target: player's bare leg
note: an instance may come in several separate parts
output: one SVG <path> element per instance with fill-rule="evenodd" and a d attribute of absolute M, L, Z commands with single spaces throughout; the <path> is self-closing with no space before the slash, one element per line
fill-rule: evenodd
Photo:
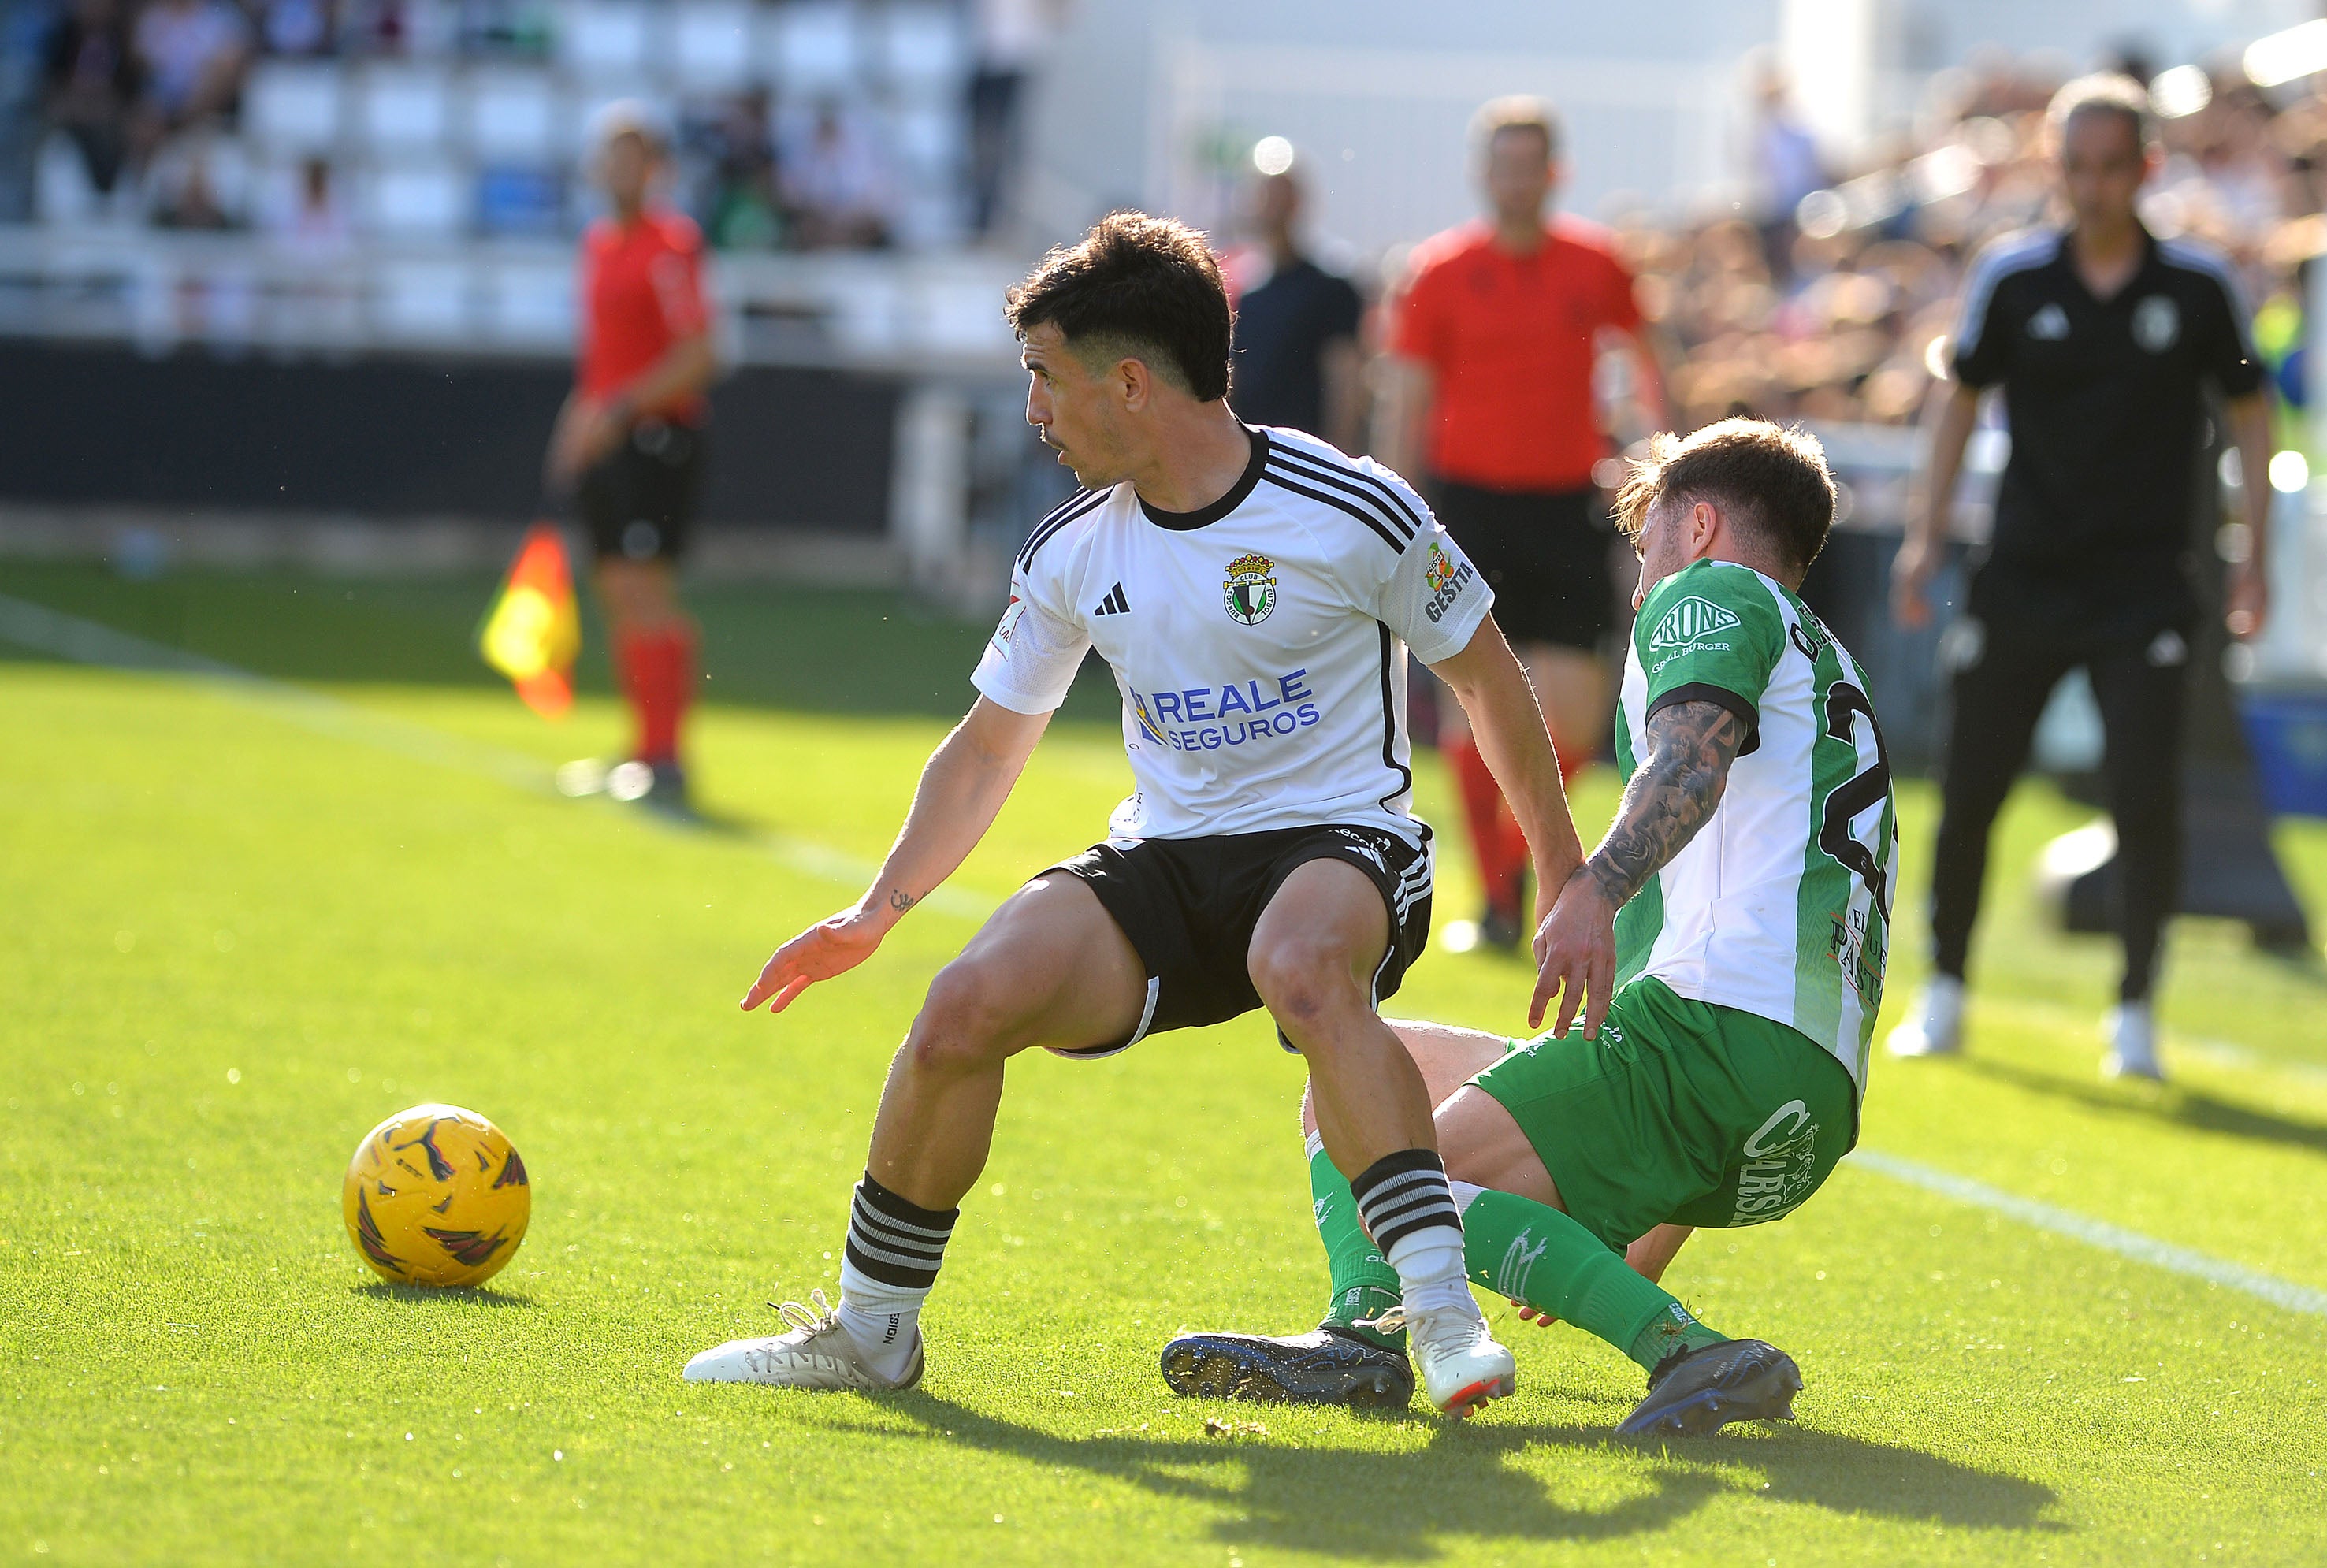
<path fill-rule="evenodd" d="M 1004 904 L 955 960 L 939 972 L 892 1067 L 876 1117 L 865 1176 L 855 1196 L 837 1309 L 786 1307 L 792 1331 L 768 1338 L 732 1341 L 694 1358 L 685 1374 L 690 1380 L 756 1382 L 814 1388 L 903 1388 L 919 1380 L 924 1363 L 918 1317 L 942 1261 L 958 1208 L 987 1161 L 1008 1058 L 1033 1046 L 1070 1050 L 1123 1041 L 1137 1028 L 1145 999 L 1145 973 L 1135 950 L 1086 883 L 1070 875 L 1038 877 Z"/>
<path fill-rule="evenodd" d="M 926 1209 L 951 1209 L 974 1184 L 987 1159 L 1008 1057 L 1035 1046 L 1070 1050 L 1122 1041 L 1137 1027 L 1145 999 L 1146 975 L 1138 955 L 1085 882 L 1060 873 L 1037 878 L 1003 905 L 954 961 L 939 973 L 891 1069 L 875 1120 L 867 1167 L 876 1181 Z"/>
<path fill-rule="evenodd" d="M 1256 989 L 1286 1039 L 1307 1059 L 1324 1149 L 1349 1181 L 1357 1207 L 1399 1280 L 1401 1300 L 1388 1321 L 1410 1326 L 1428 1395 L 1438 1409 L 1461 1417 L 1512 1391 L 1516 1371 L 1509 1351 L 1494 1341 L 1463 1278 L 1461 1218 L 1435 1146 L 1428 1093 L 1422 1074 L 1398 1038 L 1374 1011 L 1373 980 L 1392 939 L 1388 909 L 1373 880 L 1347 862 L 1322 860 L 1303 864 L 1285 880 L 1255 929 L 1248 963 Z"/>

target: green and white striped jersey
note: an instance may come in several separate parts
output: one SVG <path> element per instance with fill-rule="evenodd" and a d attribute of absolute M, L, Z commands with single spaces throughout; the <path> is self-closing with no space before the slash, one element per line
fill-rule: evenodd
<path fill-rule="evenodd" d="M 1691 841 L 1621 910 L 1617 919 L 1618 984 L 1653 975 L 1681 996 L 1738 1009 L 1790 1026 L 1835 1054 L 1861 1092 L 1886 966 L 1889 911 L 1897 877 L 1896 818 L 1887 758 L 1859 666 L 1794 593 L 1752 569 L 1732 563 L 1700 561 L 1660 582 L 1647 597 L 1634 624 L 1616 723 L 1617 762 L 1630 780 L 1649 715 L 1681 701 L 1715 701 L 1740 715 L 1750 728 L 1716 810 Z"/>

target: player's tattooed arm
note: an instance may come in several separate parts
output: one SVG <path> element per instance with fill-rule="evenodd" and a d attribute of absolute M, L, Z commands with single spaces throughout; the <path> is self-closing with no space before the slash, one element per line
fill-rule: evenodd
<path fill-rule="evenodd" d="M 892 910 L 901 914 L 909 910 L 920 901 L 916 896 L 906 891 L 901 888 L 892 888 L 888 893 L 887 903 Z"/>
<path fill-rule="evenodd" d="M 1687 701 L 1663 707 L 1649 717 L 1645 727 L 1646 757 L 1629 782 L 1617 820 L 1585 867 L 1611 907 L 1621 907 L 1684 847 L 1711 816 L 1723 797 L 1730 767 L 1750 736 L 1746 723 L 1726 706 L 1711 701 Z"/>

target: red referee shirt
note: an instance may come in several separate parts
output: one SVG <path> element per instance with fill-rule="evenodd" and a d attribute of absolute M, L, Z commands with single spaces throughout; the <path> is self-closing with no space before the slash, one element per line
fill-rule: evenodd
<path fill-rule="evenodd" d="M 1640 321 L 1630 275 L 1613 255 L 1603 229 L 1561 215 L 1547 226 L 1544 243 L 1530 256 L 1514 256 L 1495 245 L 1491 227 L 1477 221 L 1438 235 L 1416 247 L 1406 285 L 1394 303 L 1390 340 L 1393 351 L 1428 365 L 1436 374 L 1427 455 L 1434 475 L 1462 483 L 1510 491 L 1572 490 L 1584 487 L 1609 444 L 1598 423 L 1593 390 L 1595 338 L 1602 328 L 1636 330 Z"/>
<path fill-rule="evenodd" d="M 650 209 L 627 227 L 607 218 L 593 222 L 582 240 L 580 286 L 582 325 L 577 366 L 577 386 L 585 397 L 599 398 L 617 391 L 664 357 L 675 341 L 705 331 L 708 318 L 701 275 L 702 239 L 696 226 L 683 214 Z M 640 414 L 690 425 L 701 423 L 707 414 L 707 400 L 700 393 L 685 395 L 659 408 L 641 408 Z"/>

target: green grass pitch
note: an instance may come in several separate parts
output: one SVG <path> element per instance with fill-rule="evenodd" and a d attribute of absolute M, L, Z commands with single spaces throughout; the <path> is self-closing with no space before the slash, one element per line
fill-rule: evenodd
<path fill-rule="evenodd" d="M 771 944 L 853 896 L 846 879 L 883 847 L 981 638 L 875 600 L 734 591 L 704 596 L 714 677 L 698 731 L 700 783 L 724 826 L 690 833 L 526 785 L 554 763 L 619 743 L 602 673 L 565 726 L 543 725 L 474 668 L 465 643 L 488 586 L 178 577 L 146 585 L 21 564 L 0 569 L 0 591 L 303 684 L 294 690 L 93 667 L 0 646 L 0 1560 L 54 1563 L 2315 1563 L 2327 1558 L 2327 1320 L 1846 1164 L 1807 1209 L 1778 1227 L 1699 1236 L 1668 1281 L 1714 1325 L 1788 1346 L 1808 1376 L 1798 1423 L 1661 1448 L 1609 1437 L 1640 1384 L 1630 1364 L 1572 1330 L 1534 1330 L 1492 1302 L 1521 1358 L 1520 1394 L 1470 1423 L 1176 1401 L 1156 1375 L 1159 1345 L 1181 1326 L 1304 1327 L 1323 1294 L 1294 1116 L 1301 1074 L 1257 1017 L 1089 1065 L 1030 1059 L 1014 1067 L 998 1137 L 928 1313 L 931 1372 L 917 1393 L 870 1399 L 681 1384 L 692 1351 L 775 1323 L 763 1301 L 827 1288 L 883 1069 L 929 976 L 1018 878 L 1096 834 L 1126 775 L 1099 695 L 1080 697 L 949 898 L 917 912 L 874 962 L 772 1021 L 734 1007 Z M 2320 967 L 2259 957 L 2231 929 L 2185 922 L 2168 970 L 2169 1089 L 2101 1084 L 2096 1025 L 2113 971 L 2108 945 L 2053 935 L 2025 891 L 2036 845 L 2085 814 L 2029 785 L 2004 829 L 1966 1060 L 1874 1064 L 1863 1146 L 2319 1291 L 2327 1283 L 2327 990 Z M 359 1135 L 388 1110 L 434 1097 L 479 1108 L 512 1134 L 535 1177 L 531 1235 L 489 1291 L 423 1295 L 373 1284 L 340 1227 L 339 1178 Z M 1510 960 L 1433 953 L 1394 1003 L 1397 1012 L 1517 1029 L 1529 976 Z M 1912 989 L 1932 798 L 1903 789 L 1909 873 L 1892 1008 Z M 2289 825 L 2282 844 L 2314 910 L 2327 910 L 2327 829 Z M 1467 911 L 1463 855 L 1443 857 L 1439 918 Z M 1604 772 L 1579 791 L 1587 833 L 1613 805 Z M 1423 810 L 1451 823 L 1444 781 L 1425 764 Z"/>

